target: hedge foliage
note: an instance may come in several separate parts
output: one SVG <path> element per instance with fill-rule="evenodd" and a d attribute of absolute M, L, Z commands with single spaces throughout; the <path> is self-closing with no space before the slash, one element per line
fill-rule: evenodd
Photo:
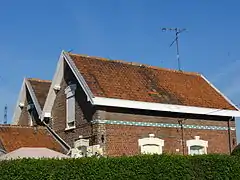
<path fill-rule="evenodd" d="M 0 162 L 0 179 L 3 180 L 7 179 L 24 180 L 36 180 L 40 179 L 63 180 L 77 179 L 92 180 L 96 179 L 100 180 L 104 179 L 109 180 L 125 180 L 132 179 L 130 180 L 172 179 L 201 179 L 240 179 L 240 159 L 238 156 L 218 155 L 185 156 L 155 155 L 151 156 L 147 155 L 145 156 L 124 157 L 114 158 L 99 158 L 101 159 L 93 158 L 71 159 L 60 160 L 48 159 L 35 160 L 37 159 L 28 159 L 5 161 Z"/>

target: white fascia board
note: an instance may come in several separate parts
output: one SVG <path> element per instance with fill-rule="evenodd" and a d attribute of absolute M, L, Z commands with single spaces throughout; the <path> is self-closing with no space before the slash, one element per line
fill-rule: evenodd
<path fill-rule="evenodd" d="M 28 89 L 30 95 L 33 101 L 35 107 L 39 116 L 42 114 L 42 110 L 37 99 L 33 89 L 29 81 L 28 80 L 24 81 L 26 82 L 26 85 Z"/>
<path fill-rule="evenodd" d="M 214 86 L 211 82 L 207 80 L 207 78 L 202 75 L 201 76 L 215 91 L 216 91 L 230 104 L 234 107 L 239 111 L 240 111 L 240 109 L 229 99 L 222 93 L 221 92 L 221 91 Z"/>
<path fill-rule="evenodd" d="M 42 113 L 40 116 L 41 121 L 43 121 L 44 117 L 48 117 L 51 116 L 51 112 L 56 96 L 55 87 L 58 87 L 58 90 L 60 90 L 60 84 L 63 78 L 64 72 L 64 63 L 63 50 L 59 58 L 53 79 L 51 84 L 49 90 L 45 103 L 43 108 Z"/>
<path fill-rule="evenodd" d="M 23 103 L 24 105 L 26 98 L 26 87 L 25 83 L 26 79 L 24 78 L 21 88 L 18 98 L 17 102 L 13 115 L 12 119 L 12 123 L 13 125 L 17 125 L 18 124 L 22 109 L 21 111 L 21 108 L 19 106 L 20 103 Z"/>
<path fill-rule="evenodd" d="M 86 94 L 88 99 L 87 100 L 91 102 L 92 103 L 93 103 L 92 99 L 94 96 L 86 82 L 76 66 L 74 62 L 71 58 L 67 53 L 63 52 L 63 54 L 64 58 L 72 71 L 77 79 L 79 83 L 83 89 L 85 93 Z"/>
<path fill-rule="evenodd" d="M 167 112 L 186 113 L 191 114 L 208 115 L 212 115 L 230 117 L 240 117 L 240 111 L 234 110 L 228 110 L 220 109 L 208 108 L 191 106 L 175 105 L 169 104 L 155 103 L 136 101 L 126 100 L 110 98 L 97 97 L 93 97 L 93 105 L 105 106 L 116 107 L 129 108 L 146 110 L 163 111 Z"/>

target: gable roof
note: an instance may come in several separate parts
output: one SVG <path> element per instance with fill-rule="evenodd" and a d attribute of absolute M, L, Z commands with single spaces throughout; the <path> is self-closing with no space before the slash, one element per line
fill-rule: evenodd
<path fill-rule="evenodd" d="M 54 138 L 48 131 L 45 127 L 26 127 L 22 126 L 6 125 L 0 125 L 0 140 L 2 148 L 3 149 L 7 152 L 9 152 L 13 151 L 22 147 L 43 147 L 51 149 L 60 152 L 65 152 L 65 150 Z"/>
<path fill-rule="evenodd" d="M 21 113 L 21 108 L 18 106 L 26 105 L 23 103 L 25 103 L 27 91 L 28 91 L 39 115 L 40 116 L 46 100 L 50 85 L 51 85 L 51 81 L 47 80 L 43 80 L 35 78 L 24 78 L 21 89 L 19 95 L 19 96 L 14 113 L 12 122 L 14 123 L 12 124 L 17 124 Z"/>
<path fill-rule="evenodd" d="M 27 80 L 31 85 L 34 93 L 39 104 L 42 110 L 44 105 L 44 104 L 47 97 L 48 92 L 51 84 L 51 81 L 47 80 L 43 80 L 34 78 L 28 78 Z"/>
<path fill-rule="evenodd" d="M 236 110 L 236 108 L 231 104 L 199 74 L 166 69 L 144 65 L 129 63 L 121 61 L 114 61 L 101 58 L 91 57 L 73 54 L 69 54 L 94 96 L 100 97 L 139 101 L 157 103 L 171 104 L 200 107 Z"/>
<path fill-rule="evenodd" d="M 53 80 L 46 100 L 41 118 L 42 120 L 46 117 L 51 117 L 51 109 L 54 103 L 56 96 L 54 89 L 59 89 L 63 78 L 64 70 L 64 64 L 68 65 L 75 76 L 86 95 L 91 105 L 141 109 L 148 110 L 172 112 L 183 113 L 235 117 L 240 117 L 240 110 L 202 75 L 197 73 L 185 72 L 143 65 L 135 63 L 130 63 L 122 61 L 115 61 L 97 57 L 93 57 L 69 53 L 63 51 L 60 56 Z"/>

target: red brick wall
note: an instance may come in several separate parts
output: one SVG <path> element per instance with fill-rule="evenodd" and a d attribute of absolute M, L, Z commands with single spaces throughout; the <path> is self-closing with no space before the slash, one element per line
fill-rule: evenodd
<path fill-rule="evenodd" d="M 187 154 L 188 150 L 186 146 L 186 140 L 194 139 L 194 136 L 200 136 L 200 139 L 208 141 L 208 147 L 207 149 L 208 153 L 230 153 L 229 145 L 229 141 L 232 149 L 236 146 L 236 131 L 230 131 L 230 142 L 229 139 L 229 135 L 227 130 L 213 130 L 191 129 L 183 128 L 183 138 L 182 135 L 182 129 L 180 128 L 149 127 L 134 126 L 126 125 L 105 125 L 106 147 L 106 154 L 110 156 L 129 155 L 135 155 L 141 153 L 138 144 L 138 139 L 146 137 L 152 133 L 157 137 L 163 139 L 165 144 L 163 148 L 163 153 L 172 153 L 183 154 L 183 149 L 184 148 L 184 153 Z M 228 123 L 227 118 L 211 117 L 198 117 L 194 118 L 194 115 L 189 116 L 190 118 L 174 115 L 163 113 L 162 117 L 158 114 L 151 112 L 132 111 L 128 111 L 121 112 L 121 110 L 105 108 L 105 112 L 101 113 L 101 119 L 109 120 L 113 120 L 145 122 L 154 122 L 163 123 L 178 124 L 178 120 L 183 120 L 184 124 L 194 125 L 198 125 L 219 126 L 228 127 Z M 231 127 L 235 127 L 235 122 L 231 120 L 230 125 Z M 182 138 L 184 143 L 184 147 L 183 147 L 182 142 Z M 175 151 L 179 148 L 179 152 Z"/>
<path fill-rule="evenodd" d="M 74 75 L 71 71 L 69 67 L 65 64 L 64 71 L 65 71 L 63 80 L 62 80 L 61 84 L 61 88 L 56 97 L 52 110 L 52 120 L 49 124 L 57 134 L 71 146 L 73 147 L 73 144 L 76 139 L 81 135 L 85 138 L 90 138 L 90 140 L 94 139 L 95 134 L 93 134 L 93 127 L 97 127 L 91 125 L 91 122 L 94 116 L 98 115 L 97 114 L 96 110 L 91 106 L 90 102 L 87 102 L 87 98 L 84 92 L 77 81 Z M 77 88 L 75 94 L 76 101 L 75 104 L 76 120 L 75 124 L 76 128 L 71 130 L 65 130 L 66 126 L 66 99 L 65 90 L 68 85 L 66 85 L 70 82 L 77 85 Z"/>

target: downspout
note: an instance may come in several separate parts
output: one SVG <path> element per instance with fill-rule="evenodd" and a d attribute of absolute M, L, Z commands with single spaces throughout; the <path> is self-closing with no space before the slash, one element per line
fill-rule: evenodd
<path fill-rule="evenodd" d="M 184 120 L 179 120 L 178 123 L 180 124 L 181 130 L 181 136 L 182 148 L 182 152 L 184 156 L 185 154 L 185 148 L 184 135 L 183 121 Z"/>
<path fill-rule="evenodd" d="M 232 117 L 228 119 L 228 135 L 229 149 L 229 153 L 230 155 L 232 151 L 231 142 L 231 134 L 230 121 L 233 120 L 233 117 Z"/>

